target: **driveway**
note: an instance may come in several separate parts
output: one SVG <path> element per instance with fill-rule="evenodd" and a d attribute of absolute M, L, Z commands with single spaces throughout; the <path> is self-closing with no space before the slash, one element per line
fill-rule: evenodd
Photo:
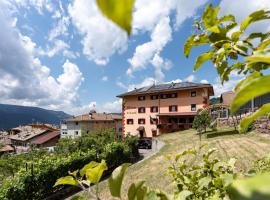
<path fill-rule="evenodd" d="M 139 149 L 139 152 L 142 157 L 142 160 L 138 161 L 141 162 L 157 153 L 164 145 L 165 143 L 155 138 L 153 138 L 152 143 L 152 149 Z"/>

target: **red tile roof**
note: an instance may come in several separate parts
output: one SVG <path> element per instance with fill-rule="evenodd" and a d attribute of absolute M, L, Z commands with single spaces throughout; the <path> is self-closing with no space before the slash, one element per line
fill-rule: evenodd
<path fill-rule="evenodd" d="M 55 132 L 50 132 L 46 134 L 36 138 L 31 142 L 34 144 L 38 144 L 36 145 L 40 144 L 43 144 L 49 141 L 50 140 L 56 138 L 54 137 L 58 137 L 60 136 L 60 132 L 58 131 L 53 131 Z"/>
<path fill-rule="evenodd" d="M 13 147 L 12 147 L 9 145 L 5 145 L 4 147 L 0 149 L 0 152 L 7 152 L 14 151 Z"/>

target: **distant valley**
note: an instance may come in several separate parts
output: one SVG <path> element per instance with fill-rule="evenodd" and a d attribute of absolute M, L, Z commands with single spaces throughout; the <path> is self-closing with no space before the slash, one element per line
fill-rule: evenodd
<path fill-rule="evenodd" d="M 60 124 L 61 120 L 67 119 L 67 118 L 71 117 L 71 115 L 64 113 L 66 112 L 49 110 L 37 107 L 21 106 L 16 105 L 0 104 L 0 130 L 7 129 L 8 129 L 19 126 L 20 125 L 26 125 L 26 124 L 39 122 L 40 123 L 46 123 L 58 125 Z"/>

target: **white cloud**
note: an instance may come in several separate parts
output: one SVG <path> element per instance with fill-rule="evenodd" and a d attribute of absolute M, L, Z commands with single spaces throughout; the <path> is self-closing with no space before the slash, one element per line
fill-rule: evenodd
<path fill-rule="evenodd" d="M 107 102 L 101 105 L 99 108 L 99 105 L 97 109 L 99 112 L 114 113 L 118 113 L 122 112 L 122 99 L 119 99 L 111 102 Z"/>
<path fill-rule="evenodd" d="M 171 61 L 167 59 L 165 60 L 161 57 L 160 56 L 158 53 L 156 53 L 151 61 L 151 62 L 155 69 L 155 77 L 158 81 L 162 81 L 165 77 L 165 76 L 162 70 L 165 69 L 163 70 L 168 70 L 170 69 L 172 65 Z"/>
<path fill-rule="evenodd" d="M 83 46 L 83 52 L 87 57 L 87 58 L 96 62 L 96 64 L 103 65 L 107 64 L 109 60 L 109 57 L 116 53 L 120 53 L 127 49 L 127 34 L 113 23 L 103 16 L 97 7 L 95 1 L 83 0 L 76 0 L 68 6 L 68 10 L 73 24 L 77 29 L 83 38 L 81 42 Z"/>
<path fill-rule="evenodd" d="M 206 80 L 204 79 L 199 82 L 203 84 L 207 84 L 210 83 Z"/>
<path fill-rule="evenodd" d="M 179 83 L 184 82 L 180 79 L 176 79 L 174 80 L 169 81 L 167 82 L 163 82 L 166 83 Z"/>
<path fill-rule="evenodd" d="M 243 20 L 250 14 L 255 11 L 262 9 L 270 10 L 270 5 L 269 0 L 259 0 L 253 1 L 239 0 L 235 1 L 229 0 L 222 0 L 220 4 L 220 15 L 222 16 L 224 15 L 231 14 L 235 15 L 237 22 L 241 22 Z M 249 33 L 252 32 L 263 32 L 270 31 L 270 26 L 268 21 L 260 21 L 262 22 L 257 22 L 250 26 L 247 30 Z"/>
<path fill-rule="evenodd" d="M 68 35 L 68 27 L 70 23 L 69 17 L 67 16 L 62 16 L 64 17 L 60 18 L 56 25 L 50 30 L 49 35 L 48 37 L 50 41 L 54 39 L 59 36 Z"/>
<path fill-rule="evenodd" d="M 183 80 L 189 82 L 194 82 L 196 79 L 194 75 L 192 75 L 194 74 L 190 75 Z"/>
<path fill-rule="evenodd" d="M 40 60 L 36 56 L 36 45 L 29 37 L 22 35 L 18 29 L 11 24 L 12 19 L 9 13 L 0 12 L 0 25 L 1 29 L 0 36 L 1 40 L 6 41 L 0 43 L 0 72 L 1 76 L 0 87 L 0 101 L 4 103 L 26 105 L 39 106 L 54 109 L 60 109 L 67 110 L 75 106 L 79 101 L 78 94 L 78 90 L 83 80 L 83 77 L 77 65 L 67 60 L 63 65 L 63 73 L 58 76 L 58 78 L 55 78 L 50 75 L 50 69 L 42 64 Z M 4 5 L 0 3 L 0 8 L 6 11 Z"/>
<path fill-rule="evenodd" d="M 102 79 L 102 81 L 108 81 L 108 77 L 107 76 L 103 76 Z"/>
<path fill-rule="evenodd" d="M 157 25 L 155 27 L 151 35 L 151 41 L 138 46 L 137 46 L 134 54 L 133 57 L 128 60 L 131 65 L 127 72 L 128 75 L 132 75 L 133 72 L 145 68 L 148 63 L 153 59 L 155 55 L 159 56 L 159 54 L 165 46 L 171 39 L 171 33 L 172 33 L 170 25 L 170 21 L 169 17 L 164 17 L 166 18 L 161 19 Z"/>

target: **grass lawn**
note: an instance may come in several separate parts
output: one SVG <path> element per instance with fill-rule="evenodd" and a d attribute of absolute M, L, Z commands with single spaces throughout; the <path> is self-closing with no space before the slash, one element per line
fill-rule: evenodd
<path fill-rule="evenodd" d="M 124 189 L 122 190 L 124 199 L 126 199 L 124 194 L 126 194 L 129 186 L 132 182 L 136 182 L 140 180 L 145 180 L 147 185 L 153 188 L 158 188 L 168 192 L 172 191 L 174 186 L 171 180 L 170 176 L 166 175 L 169 163 L 164 156 L 169 154 L 174 155 L 188 148 L 198 146 L 199 142 L 199 138 L 194 130 L 187 130 L 185 131 L 161 135 L 158 138 L 166 143 L 159 153 L 148 159 L 142 162 L 135 164 L 128 169 L 124 181 Z M 232 129 L 225 129 L 214 132 L 209 132 L 202 137 L 202 143 L 208 143 L 210 148 L 215 147 L 220 151 L 216 154 L 221 160 L 225 160 L 231 157 L 235 157 L 237 159 L 236 166 L 238 170 L 246 170 L 251 166 L 253 161 L 258 159 L 264 156 L 270 152 L 270 136 L 256 133 L 254 132 L 244 135 L 235 133 Z M 103 181 L 100 186 L 102 199 L 110 199 L 109 190 L 108 191 L 107 181 Z"/>

